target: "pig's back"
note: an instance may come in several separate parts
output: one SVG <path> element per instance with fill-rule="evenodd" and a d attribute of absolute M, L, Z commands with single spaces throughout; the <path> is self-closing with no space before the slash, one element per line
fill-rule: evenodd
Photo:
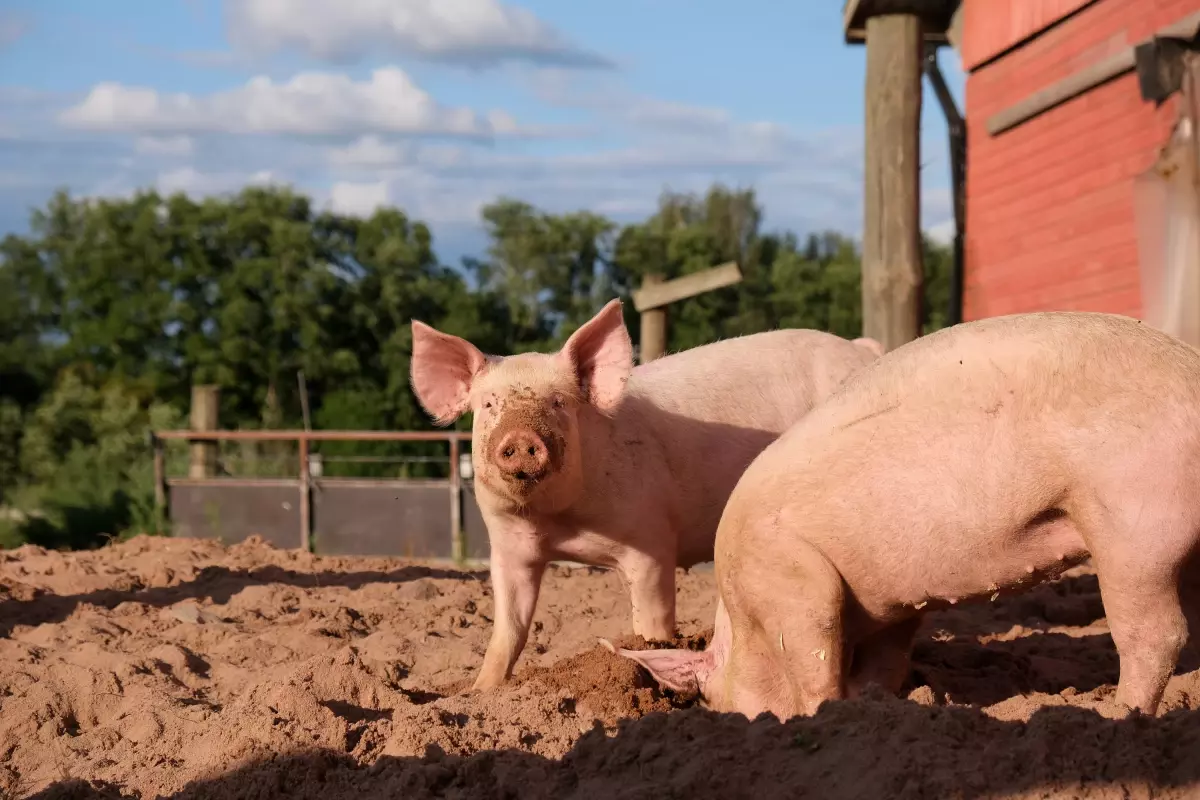
<path fill-rule="evenodd" d="M 802 450 L 807 456 L 819 450 L 845 448 L 849 439 L 885 437 L 898 452 L 876 447 L 860 451 L 850 460 L 870 462 L 900 458 L 910 463 L 921 461 L 937 440 L 977 434 L 993 447 L 1018 429 L 1025 437 L 1042 436 L 1022 442 L 1031 450 L 1096 416 L 1126 427 L 1161 418 L 1166 410 L 1181 409 L 1194 414 L 1200 398 L 1200 351 L 1126 316 L 1085 312 L 1045 312 L 984 319 L 941 330 L 907 344 L 852 373 L 816 411 L 789 429 L 771 449 L 786 461 Z M 959 468 L 982 467 L 978 459 L 965 459 Z"/>
<path fill-rule="evenodd" d="M 718 537 L 735 536 L 741 555 L 768 547 L 785 549 L 789 536 L 816 543 L 869 602 L 872 589 L 954 597 L 956 579 L 969 586 L 977 571 L 1011 557 L 1012 537 L 1032 519 L 1077 488 L 1083 471 L 1132 462 L 1153 447 L 1161 455 L 1189 445 L 1178 437 L 1186 429 L 1193 448 L 1200 433 L 1200 351 L 1128 318 L 1079 312 L 1052 312 L 982 320 L 935 333 L 904 346 L 855 373 L 825 402 L 770 445 L 748 469 L 732 495 Z M 924 585 L 934 575 L 951 576 L 945 585 Z"/>
<path fill-rule="evenodd" d="M 1024 396 L 1041 404 L 1062 400 L 1061 393 L 1074 394 L 1082 382 L 1093 392 L 1145 394 L 1154 391 L 1178 391 L 1200 377 L 1200 354 L 1195 349 L 1131 317 L 1093 312 L 1037 312 L 989 318 L 944 329 L 906 344 L 844 382 L 835 393 L 850 415 L 857 404 L 887 398 L 889 402 L 906 404 L 929 400 L 958 402 L 962 393 L 983 399 L 1019 383 Z"/>
<path fill-rule="evenodd" d="M 703 422 L 735 424 L 753 429 L 782 432 L 840 385 L 851 373 L 877 358 L 867 348 L 826 332 L 802 329 L 785 329 L 724 340 L 670 355 L 634 369 L 626 391 L 667 412 Z"/>

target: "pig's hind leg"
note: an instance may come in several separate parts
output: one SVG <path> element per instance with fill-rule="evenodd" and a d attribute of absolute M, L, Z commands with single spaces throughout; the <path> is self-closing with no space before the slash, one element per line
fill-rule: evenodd
<path fill-rule="evenodd" d="M 1183 568 L 1180 580 L 1180 594 L 1183 610 L 1188 623 L 1189 635 L 1188 645 L 1195 658 L 1200 658 L 1200 547 L 1196 547 L 1190 555 Z"/>
<path fill-rule="evenodd" d="M 1167 502 L 1155 504 L 1155 498 L 1140 498 L 1131 508 L 1114 503 L 1106 516 L 1109 524 L 1090 530 L 1089 545 L 1097 569 L 1103 605 L 1121 665 L 1116 700 L 1126 707 L 1152 716 L 1156 712 L 1169 679 L 1188 640 L 1188 624 L 1181 602 L 1181 574 L 1198 522 L 1178 513 L 1178 505 Z"/>

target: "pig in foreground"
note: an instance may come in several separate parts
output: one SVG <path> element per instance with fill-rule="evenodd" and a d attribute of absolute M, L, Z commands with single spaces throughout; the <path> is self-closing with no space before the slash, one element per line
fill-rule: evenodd
<path fill-rule="evenodd" d="M 816 330 L 783 330 L 731 339 L 668 356 L 635 368 L 619 301 L 612 301 L 572 335 L 558 353 L 488 357 L 466 341 L 413 320 L 412 386 L 420 403 L 439 424 L 449 424 L 468 411 L 473 411 L 472 454 L 478 503 L 489 534 L 495 610 L 494 629 L 475 688 L 491 688 L 506 682 L 527 639 L 545 566 L 554 559 L 617 568 L 630 588 L 634 631 L 648 639 L 669 639 L 675 632 L 675 568 L 711 560 L 713 539 L 724 504 L 743 470 L 758 453 L 855 370 L 877 358 L 874 341 L 856 343 Z"/>
<path fill-rule="evenodd" d="M 870 681 L 897 692 L 908 673 L 911 643 L 923 613 L 974 598 L 985 601 L 1057 576 L 1090 556 L 1096 568 L 1109 626 L 1121 660 L 1117 704 L 1153 715 L 1190 631 L 1200 636 L 1200 351 L 1127 317 L 1090 313 L 1035 313 L 962 324 L 903 345 L 855 374 L 825 402 L 771 445 L 747 469 L 730 498 L 715 539 L 715 570 L 720 596 L 713 639 L 705 652 L 675 650 L 619 651 L 644 665 L 664 687 L 698 690 L 713 710 L 787 717 L 814 713 L 822 701 L 856 696 Z"/>

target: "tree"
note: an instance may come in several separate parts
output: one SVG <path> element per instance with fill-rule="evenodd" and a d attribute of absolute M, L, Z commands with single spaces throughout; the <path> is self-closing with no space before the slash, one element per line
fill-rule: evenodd
<path fill-rule="evenodd" d="M 554 349 L 609 299 L 628 295 L 648 274 L 673 278 L 736 260 L 744 272 L 742 283 L 672 305 L 668 348 L 676 350 L 780 326 L 824 329 L 848 337 L 861 335 L 859 251 L 856 242 L 833 231 L 806 235 L 761 231 L 763 212 L 753 191 L 715 185 L 704 196 L 664 192 L 656 212 L 643 222 L 622 226 L 587 210 L 553 214 L 513 198 L 500 198 L 482 211 L 490 242 L 485 254 L 454 269 L 437 260 L 429 227 L 394 208 L 381 208 L 364 220 L 314 209 L 309 198 L 284 188 L 248 188 L 230 197 L 202 199 L 146 192 L 125 199 L 81 200 L 60 192 L 32 217 L 29 234 L 0 241 L 0 502 L 18 508 L 17 521 L 0 516 L 0 543 L 27 540 L 53 546 L 90 546 L 126 531 L 161 530 L 153 511 L 147 430 L 183 424 L 193 382 L 220 386 L 222 426 L 254 428 L 300 425 L 299 370 L 304 372 L 314 422 L 319 428 L 431 429 L 409 386 L 412 319 L 420 319 L 495 354 Z M 322 443 L 326 474 L 431 476 L 445 471 L 429 457 L 443 453 L 438 444 Z M 926 241 L 926 331 L 945 324 L 950 258 L 948 249 Z M 294 466 L 294 451 L 248 444 L 224 449 L 224 462 L 233 472 Z M 625 315 L 636 342 L 636 313 L 628 302 Z"/>

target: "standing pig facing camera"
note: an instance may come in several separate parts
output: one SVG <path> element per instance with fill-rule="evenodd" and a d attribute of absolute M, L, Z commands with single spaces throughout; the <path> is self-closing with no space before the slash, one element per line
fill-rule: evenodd
<path fill-rule="evenodd" d="M 572 335 L 558 352 L 488 357 L 468 342 L 413 320 L 412 386 L 420 403 L 439 424 L 449 424 L 468 411 L 473 412 L 472 455 L 478 503 L 489 534 L 496 624 L 474 689 L 504 684 L 526 642 L 546 564 L 561 559 L 618 569 L 630 588 L 634 631 L 647 639 L 667 640 L 675 634 L 675 569 L 711 560 L 713 539 L 724 504 L 743 470 L 759 452 L 853 372 L 878 357 L 871 342 L 853 343 L 831 334 L 808 330 L 783 330 L 730 339 L 668 356 L 635 368 L 619 301 L 613 300 Z"/>
<path fill-rule="evenodd" d="M 1200 350 L 1127 317 L 1094 313 L 1058 312 L 1014 315 L 961 324 L 910 342 L 864 368 L 754 460 L 729 498 L 715 539 L 715 569 L 720 598 L 712 643 L 706 651 L 669 650 L 619 651 L 649 669 L 664 687 L 699 690 L 711 709 L 755 716 L 765 711 L 782 718 L 815 712 L 823 701 L 856 696 L 869 682 L 897 692 L 908 674 L 910 648 L 923 614 L 965 600 L 987 601 L 1052 578 L 1090 556 L 1096 568 L 1105 612 L 1120 661 L 1116 711 L 1155 714 L 1187 638 L 1200 639 Z"/>

